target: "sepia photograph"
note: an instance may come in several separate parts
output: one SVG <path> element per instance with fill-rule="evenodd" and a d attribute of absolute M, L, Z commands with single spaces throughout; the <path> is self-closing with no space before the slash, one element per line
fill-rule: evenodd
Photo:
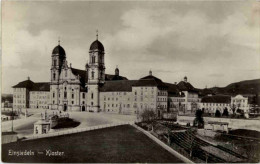
<path fill-rule="evenodd" d="M 124 0 L 120 1 L 116 0 L 1 0 L 1 7 L 1 162 L 6 163 L 260 163 L 260 157 L 260 2 L 256 0 L 171 0 Z"/>

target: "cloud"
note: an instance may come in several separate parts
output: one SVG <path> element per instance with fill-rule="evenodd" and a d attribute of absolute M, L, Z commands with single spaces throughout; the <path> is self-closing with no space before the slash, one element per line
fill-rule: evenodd
<path fill-rule="evenodd" d="M 221 86 L 237 81 L 254 78 L 259 78 L 259 73 L 255 71 L 243 71 L 247 70 L 259 70 L 260 63 L 259 50 L 260 42 L 259 33 L 260 10 L 259 3 L 231 2 L 126 2 L 30 2 L 9 2 L 5 1 L 2 6 L 3 12 L 3 84 L 5 92 L 10 92 L 9 88 L 29 75 L 36 81 L 49 81 L 49 72 L 52 49 L 57 45 L 57 38 L 61 36 L 61 44 L 65 49 L 68 61 L 74 67 L 83 69 L 88 57 L 89 46 L 95 39 L 95 30 L 99 29 L 99 39 L 105 47 L 106 72 L 111 74 L 119 64 L 120 74 L 131 79 L 138 79 L 148 74 L 149 70 L 164 81 L 173 82 L 181 80 L 184 76 L 188 76 L 189 81 L 196 87 L 212 86 L 216 85 Z"/>

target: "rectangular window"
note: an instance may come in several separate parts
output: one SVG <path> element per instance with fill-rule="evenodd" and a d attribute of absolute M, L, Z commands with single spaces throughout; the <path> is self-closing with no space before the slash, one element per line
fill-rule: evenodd
<path fill-rule="evenodd" d="M 72 100 L 74 98 L 74 94 L 72 92 Z"/>
<path fill-rule="evenodd" d="M 83 92 L 82 97 L 85 98 L 85 93 L 84 94 Z"/>

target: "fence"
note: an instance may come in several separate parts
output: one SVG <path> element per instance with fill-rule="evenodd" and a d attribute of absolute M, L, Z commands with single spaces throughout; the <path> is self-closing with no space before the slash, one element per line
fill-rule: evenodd
<path fill-rule="evenodd" d="M 77 128 L 62 130 L 58 130 L 54 132 L 52 132 L 45 134 L 36 135 L 26 136 L 26 139 L 23 140 L 30 140 L 42 138 L 52 137 L 64 135 L 76 133 L 89 131 L 94 130 L 106 128 L 118 126 L 123 125 L 130 124 L 128 125 L 132 125 L 136 122 L 132 121 L 128 121 L 130 122 L 121 122 L 110 124 L 99 125 L 90 127 L 81 128 Z"/>

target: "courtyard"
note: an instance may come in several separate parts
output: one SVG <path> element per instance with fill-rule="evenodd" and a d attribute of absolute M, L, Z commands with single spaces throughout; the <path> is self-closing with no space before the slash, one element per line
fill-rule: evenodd
<path fill-rule="evenodd" d="M 35 163 L 40 162 L 57 162 L 68 163 L 72 162 L 81 163 L 113 163 L 117 162 L 140 163 L 183 163 L 183 161 L 174 156 L 150 139 L 140 131 L 129 125 L 124 125 L 115 127 L 67 135 L 62 136 L 17 142 L 2 145 L 2 162 L 22 162 L 24 163 L 31 162 Z M 33 152 L 33 155 L 17 156 L 9 155 L 10 151 L 29 151 Z"/>
<path fill-rule="evenodd" d="M 136 120 L 136 116 L 130 115 L 122 115 L 116 114 L 100 113 L 80 112 L 68 112 L 70 118 L 81 123 L 76 127 L 79 128 L 90 127 L 99 125 L 110 124 L 125 121 L 132 121 Z M 17 132 L 19 138 L 25 137 L 28 135 L 32 135 L 33 133 L 33 124 L 38 121 L 41 117 L 41 113 L 42 113 L 46 112 L 42 109 L 27 109 L 27 110 L 30 115 L 31 116 L 26 118 L 24 117 L 20 117 L 22 118 L 13 121 L 13 123 L 14 131 Z M 9 131 L 12 129 L 12 121 L 6 121 L 1 123 L 2 132 Z M 50 114 L 56 113 L 59 111 L 50 110 L 46 110 L 47 113 Z"/>

